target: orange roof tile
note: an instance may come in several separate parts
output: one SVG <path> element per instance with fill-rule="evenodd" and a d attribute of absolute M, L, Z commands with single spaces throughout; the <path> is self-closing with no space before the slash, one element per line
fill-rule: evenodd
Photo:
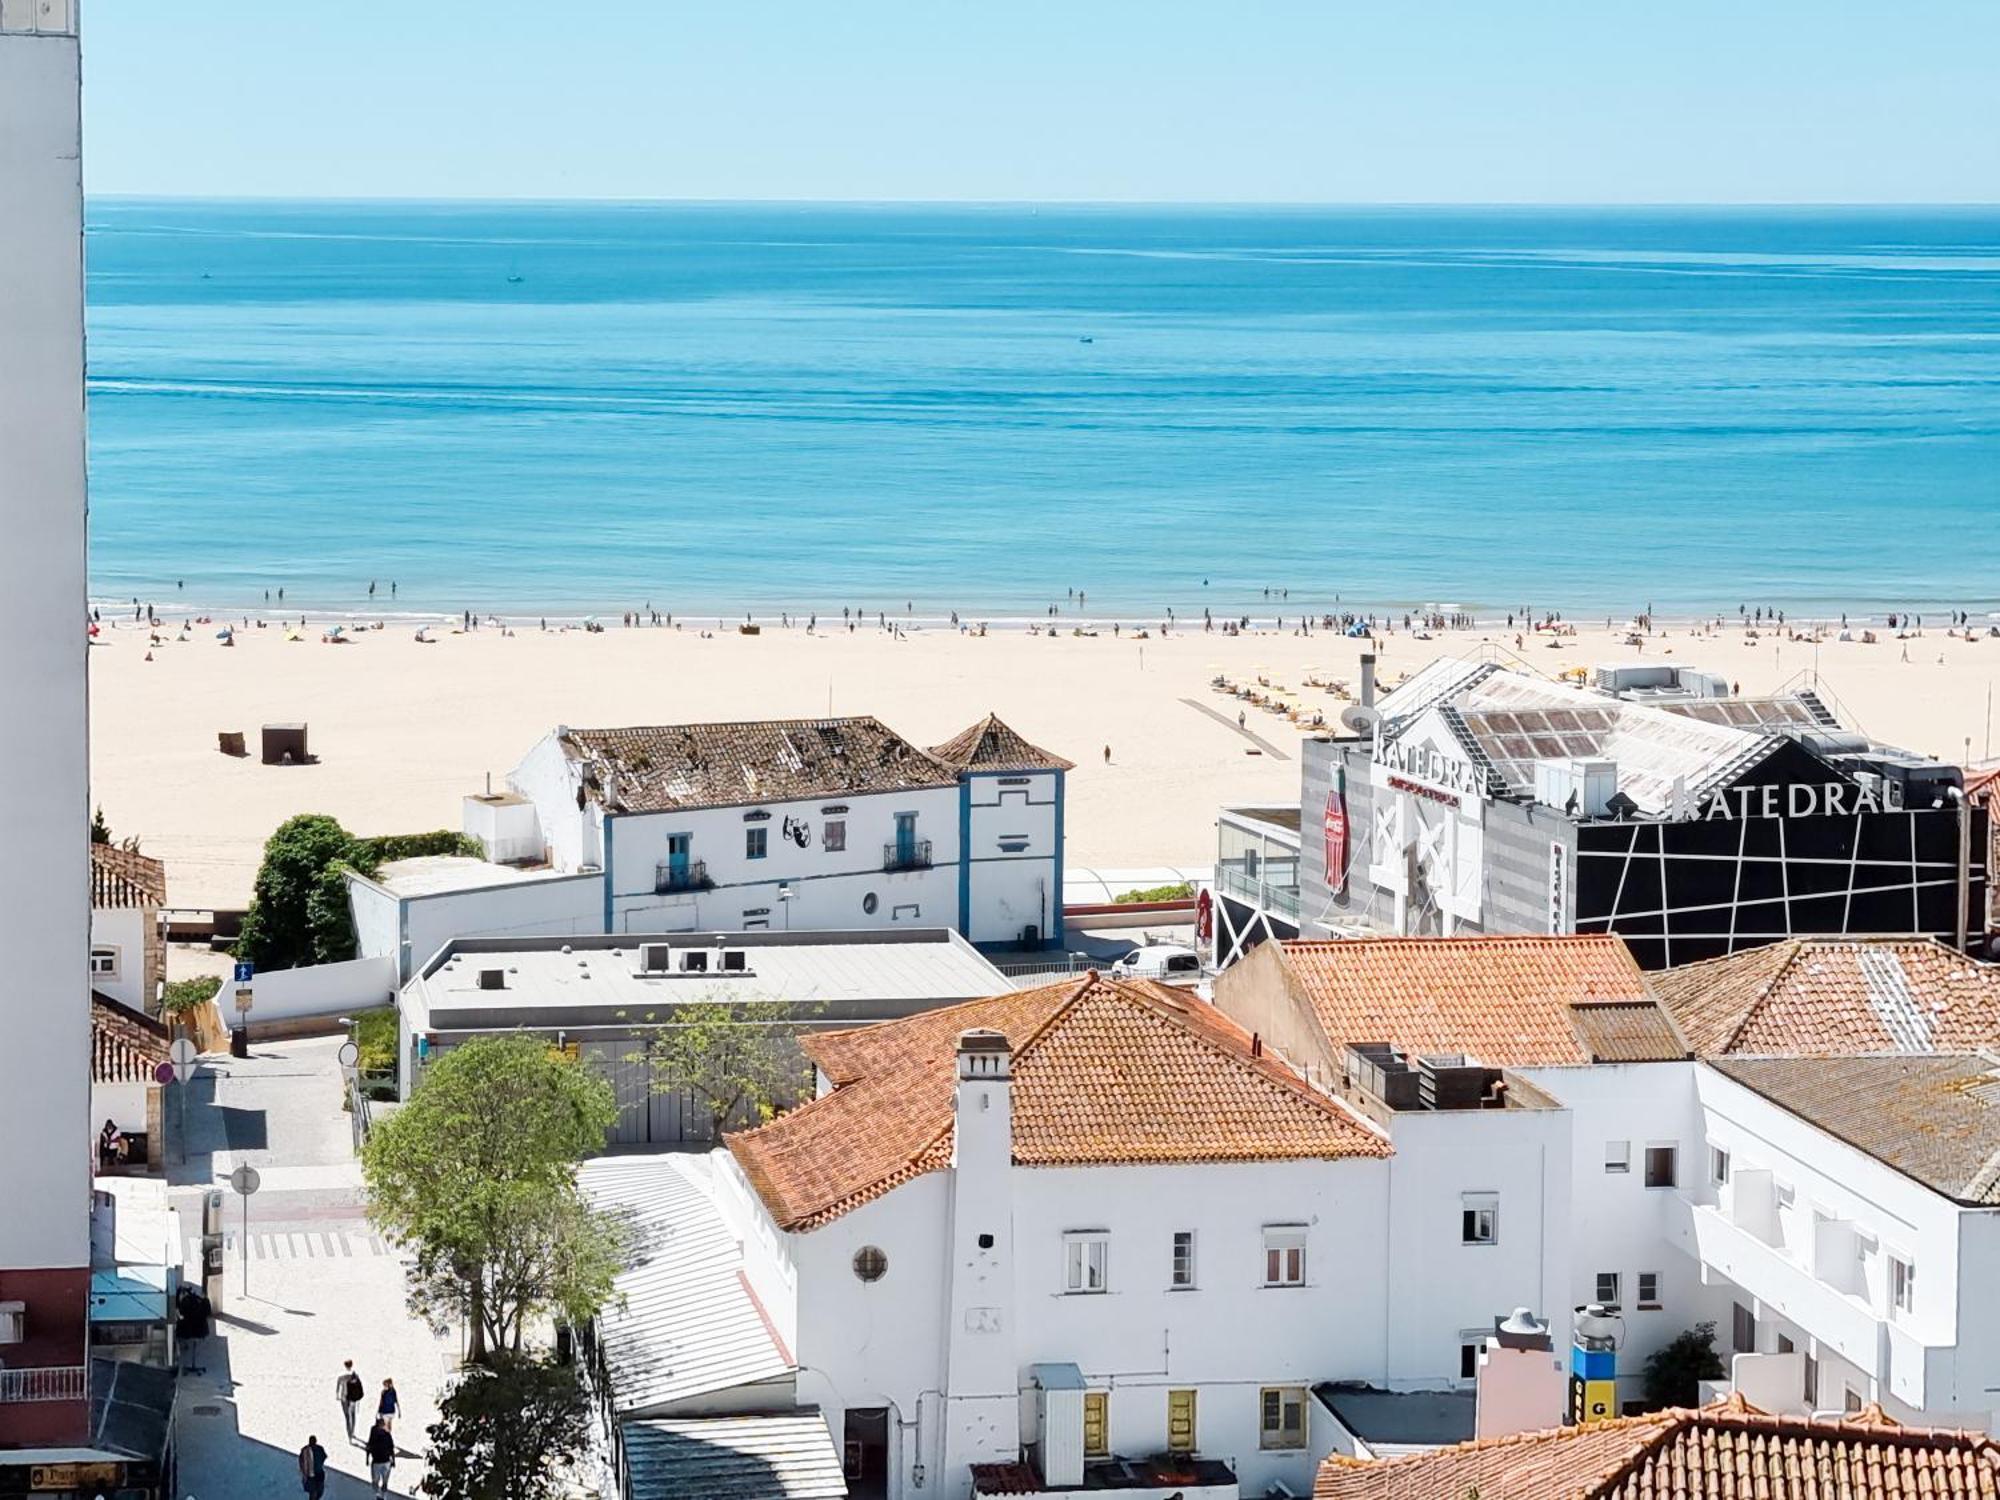
<path fill-rule="evenodd" d="M 2000 967 L 1973 962 L 1933 939 L 1905 937 L 1865 938 L 1835 936 L 1791 939 L 1732 955 L 1662 971 L 1652 976 L 1653 987 L 1699 1055 L 1833 1056 L 1886 1051 L 1918 1054 L 1969 1049 L 2000 1042 Z"/>
<path fill-rule="evenodd" d="M 152 1083 L 158 1066 L 169 1059 L 171 1037 L 167 1026 L 95 990 L 91 996 L 92 1028 L 92 1081 L 96 1083 Z"/>
<path fill-rule="evenodd" d="M 1610 935 L 1305 940 L 1283 942 L 1282 957 L 1334 1048 L 1369 1041 L 1388 1042 L 1411 1054 L 1463 1053 L 1488 1066 L 1582 1065 L 1595 1061 L 1651 1061 L 1685 1057 L 1687 1050 L 1653 1000 L 1644 977 L 1622 940 Z"/>
<path fill-rule="evenodd" d="M 808 1037 L 804 1046 L 837 1088 L 759 1129 L 727 1137 L 727 1144 L 778 1223 L 790 1231 L 815 1229 L 910 1179 L 950 1165 L 957 1036 L 969 1029 L 999 1030 L 1012 1044 L 1013 1158 L 1027 1166 L 1387 1157 L 1388 1140 L 1341 1104 L 1322 1096 L 1213 1007 L 1184 992 L 1090 975 L 1054 985 L 961 1004 L 855 1031 Z"/>
<path fill-rule="evenodd" d="M 1828 1496 L 1892 1500 L 1994 1500 L 2000 1496 L 2000 1446 L 1984 1433 L 1901 1427 L 1873 1407 L 1844 1421 L 1822 1422 L 1764 1414 L 1736 1399 L 1699 1410 L 1677 1409 L 1581 1427 L 1568 1427 L 1468 1443 L 1405 1458 L 1369 1462 L 1333 1455 L 1321 1465 L 1314 1500 L 1463 1500 L 1475 1491 L 1481 1500 L 1828 1500 Z"/>
<path fill-rule="evenodd" d="M 92 841 L 90 847 L 93 909 L 157 906 L 165 902 L 167 889 L 164 862 L 123 846 Z"/>
<path fill-rule="evenodd" d="M 1074 764 L 1031 743 L 992 713 L 988 713 L 984 718 L 944 743 L 931 748 L 930 755 L 962 770 L 987 771 L 1070 770 Z"/>

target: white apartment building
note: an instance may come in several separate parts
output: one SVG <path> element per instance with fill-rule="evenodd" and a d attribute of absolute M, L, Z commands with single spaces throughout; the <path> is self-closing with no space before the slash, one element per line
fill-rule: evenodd
<path fill-rule="evenodd" d="M 1068 761 L 1037 748 L 992 715 L 927 751 L 867 717 L 552 731 L 509 774 L 507 788 L 466 798 L 464 830 L 480 841 L 488 860 L 425 860 L 349 881 L 361 957 L 396 956 L 404 981 L 448 938 L 484 934 L 650 933 L 950 926 L 981 946 L 1038 948 L 1062 943 L 1063 801 Z"/>
<path fill-rule="evenodd" d="M 0 826 L 6 827 L 10 853 L 0 877 L 8 992 L 3 1006 L 8 1044 L 0 1052 L 0 1138 L 10 1145 L 0 1184 L 0 1447 L 79 1446 L 88 1434 L 87 1344 L 91 1187 L 89 928 L 86 651 L 84 354 L 79 49 L 73 0 L 0 0 L 0 269 L 0 526 L 0 674 L 14 720 L 0 742 Z"/>

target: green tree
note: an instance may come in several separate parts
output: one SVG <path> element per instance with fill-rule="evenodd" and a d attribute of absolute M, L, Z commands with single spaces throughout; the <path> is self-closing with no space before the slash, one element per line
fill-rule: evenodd
<path fill-rule="evenodd" d="M 1652 1354 L 1644 1366 L 1643 1387 L 1647 1403 L 1660 1407 L 1694 1407 L 1700 1402 L 1699 1381 L 1721 1378 L 1725 1373 L 1724 1365 L 1714 1346 L 1716 1327 L 1715 1322 L 1703 1322 L 1682 1333 Z"/>
<path fill-rule="evenodd" d="M 313 900 L 329 867 L 349 857 L 356 841 L 336 819 L 324 814 L 300 814 L 283 822 L 268 839 L 253 888 L 253 896 L 235 952 L 265 969 L 282 969 L 323 961 L 315 927 Z M 336 953 L 336 958 L 352 957 L 351 925 L 347 951 Z"/>
<path fill-rule="evenodd" d="M 440 1420 L 428 1429 L 431 1447 L 428 1469 L 419 1489 L 432 1500 L 549 1500 L 565 1492 L 565 1478 L 589 1446 L 591 1427 L 589 1399 L 574 1367 L 534 1357 L 501 1355 L 489 1366 L 466 1369 L 440 1403 Z"/>
<path fill-rule="evenodd" d="M 760 1004 L 753 1015 L 730 999 L 674 1006 L 671 1021 L 646 1034 L 645 1053 L 654 1092 L 688 1091 L 699 1099 L 709 1115 L 712 1140 L 727 1129 L 770 1120 L 778 1111 L 810 1093 L 811 1071 L 797 1040 L 797 1027 L 820 1012 L 818 1007 Z"/>
<path fill-rule="evenodd" d="M 468 1323 L 471 1361 L 483 1364 L 494 1349 L 519 1352 L 527 1323 L 538 1315 L 554 1315 L 580 1327 L 609 1300 L 625 1246 L 621 1221 L 592 1209 L 576 1183 L 576 1163 L 601 1148 L 618 1109 L 609 1083 L 531 1036 L 480 1038 L 451 1049 L 434 1063 L 407 1105 L 372 1129 L 362 1154 L 370 1217 L 383 1231 L 415 1253 L 409 1276 L 411 1309 L 440 1329 L 457 1317 Z"/>
<path fill-rule="evenodd" d="M 110 845 L 113 841 L 112 833 L 104 814 L 101 803 L 95 808 L 90 828 L 90 839 L 92 843 Z"/>

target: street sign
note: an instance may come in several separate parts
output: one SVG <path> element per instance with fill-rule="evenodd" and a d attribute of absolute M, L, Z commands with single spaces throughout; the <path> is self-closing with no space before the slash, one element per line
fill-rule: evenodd
<path fill-rule="evenodd" d="M 229 1178 L 231 1188 L 239 1195 L 242 1205 L 243 1221 L 239 1240 L 241 1255 L 241 1284 L 247 1292 L 248 1233 L 248 1198 L 257 1191 L 260 1184 L 260 1175 L 254 1167 L 245 1164 L 235 1167 Z"/>
<path fill-rule="evenodd" d="M 154 1076 L 157 1083 L 164 1085 L 178 1081 L 179 1075 L 177 1068 L 173 1063 L 162 1061 L 155 1069 Z"/>
<path fill-rule="evenodd" d="M 186 1038 L 178 1038 L 171 1045 L 169 1055 L 172 1062 L 177 1068 L 190 1069 L 195 1065 L 198 1053 L 194 1043 Z"/>
<path fill-rule="evenodd" d="M 240 961 L 234 964 L 233 977 L 233 982 L 240 986 L 251 984 L 254 978 L 255 967 L 253 962 L 245 961 Z"/>
<path fill-rule="evenodd" d="M 233 1191 L 246 1198 L 258 1191 L 260 1184 L 260 1175 L 254 1167 L 244 1164 L 236 1167 L 230 1175 L 229 1182 Z"/>
<path fill-rule="evenodd" d="M 358 1060 L 358 1047 L 354 1042 L 349 1041 L 342 1044 L 337 1055 L 338 1062 L 344 1068 L 353 1068 Z"/>
<path fill-rule="evenodd" d="M 253 990 L 248 984 L 237 986 L 234 997 L 235 1007 L 239 1012 L 247 1012 L 252 1008 Z"/>

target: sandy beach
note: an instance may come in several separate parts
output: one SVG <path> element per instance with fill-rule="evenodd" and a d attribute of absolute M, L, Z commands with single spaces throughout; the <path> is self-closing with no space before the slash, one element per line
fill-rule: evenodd
<path fill-rule="evenodd" d="M 1037 742 L 1072 759 L 1067 829 L 1071 864 L 1111 868 L 1210 862 L 1218 803 L 1296 800 L 1298 727 L 1253 706 L 1239 731 L 1238 704 L 1208 686 L 1218 669 L 1242 682 L 1262 670 L 1334 719 L 1344 700 L 1303 684 L 1308 673 L 1354 685 L 1362 642 L 1330 631 L 1160 634 L 1082 637 L 999 630 L 982 637 L 931 627 L 900 637 L 874 628 L 816 633 L 769 626 L 758 636 L 611 625 L 605 632 L 433 628 L 436 644 L 417 644 L 410 624 L 356 631 L 352 645 L 323 645 L 319 619 L 295 642 L 278 627 L 237 629 L 235 647 L 223 648 L 212 625 L 191 627 L 184 642 L 176 621 L 153 647 L 143 626 L 109 624 L 91 650 L 93 794 L 115 831 L 167 862 L 174 906 L 236 906 L 246 902 L 263 840 L 280 820 L 302 811 L 329 812 L 362 834 L 459 826 L 460 797 L 502 777 L 549 727 L 872 713 L 920 744 L 938 743 L 990 709 Z M 1634 648 L 1617 632 L 1586 628 L 1553 647 L 1530 636 L 1518 656 L 1547 674 L 1600 661 L 1673 659 L 1724 673 L 1748 692 L 1772 689 L 1817 666 L 1821 684 L 1855 724 L 1878 737 L 1951 761 L 1990 757 L 2000 639 L 1955 637 L 1936 627 L 1905 640 L 1811 642 L 1679 626 L 1663 628 Z M 1438 654 L 1514 649 L 1514 633 L 1498 627 L 1383 636 L 1378 650 L 1385 687 Z M 253 756 L 260 724 L 305 720 L 316 765 L 265 768 Z M 219 754 L 216 735 L 243 730 L 254 750 L 245 760 Z"/>

